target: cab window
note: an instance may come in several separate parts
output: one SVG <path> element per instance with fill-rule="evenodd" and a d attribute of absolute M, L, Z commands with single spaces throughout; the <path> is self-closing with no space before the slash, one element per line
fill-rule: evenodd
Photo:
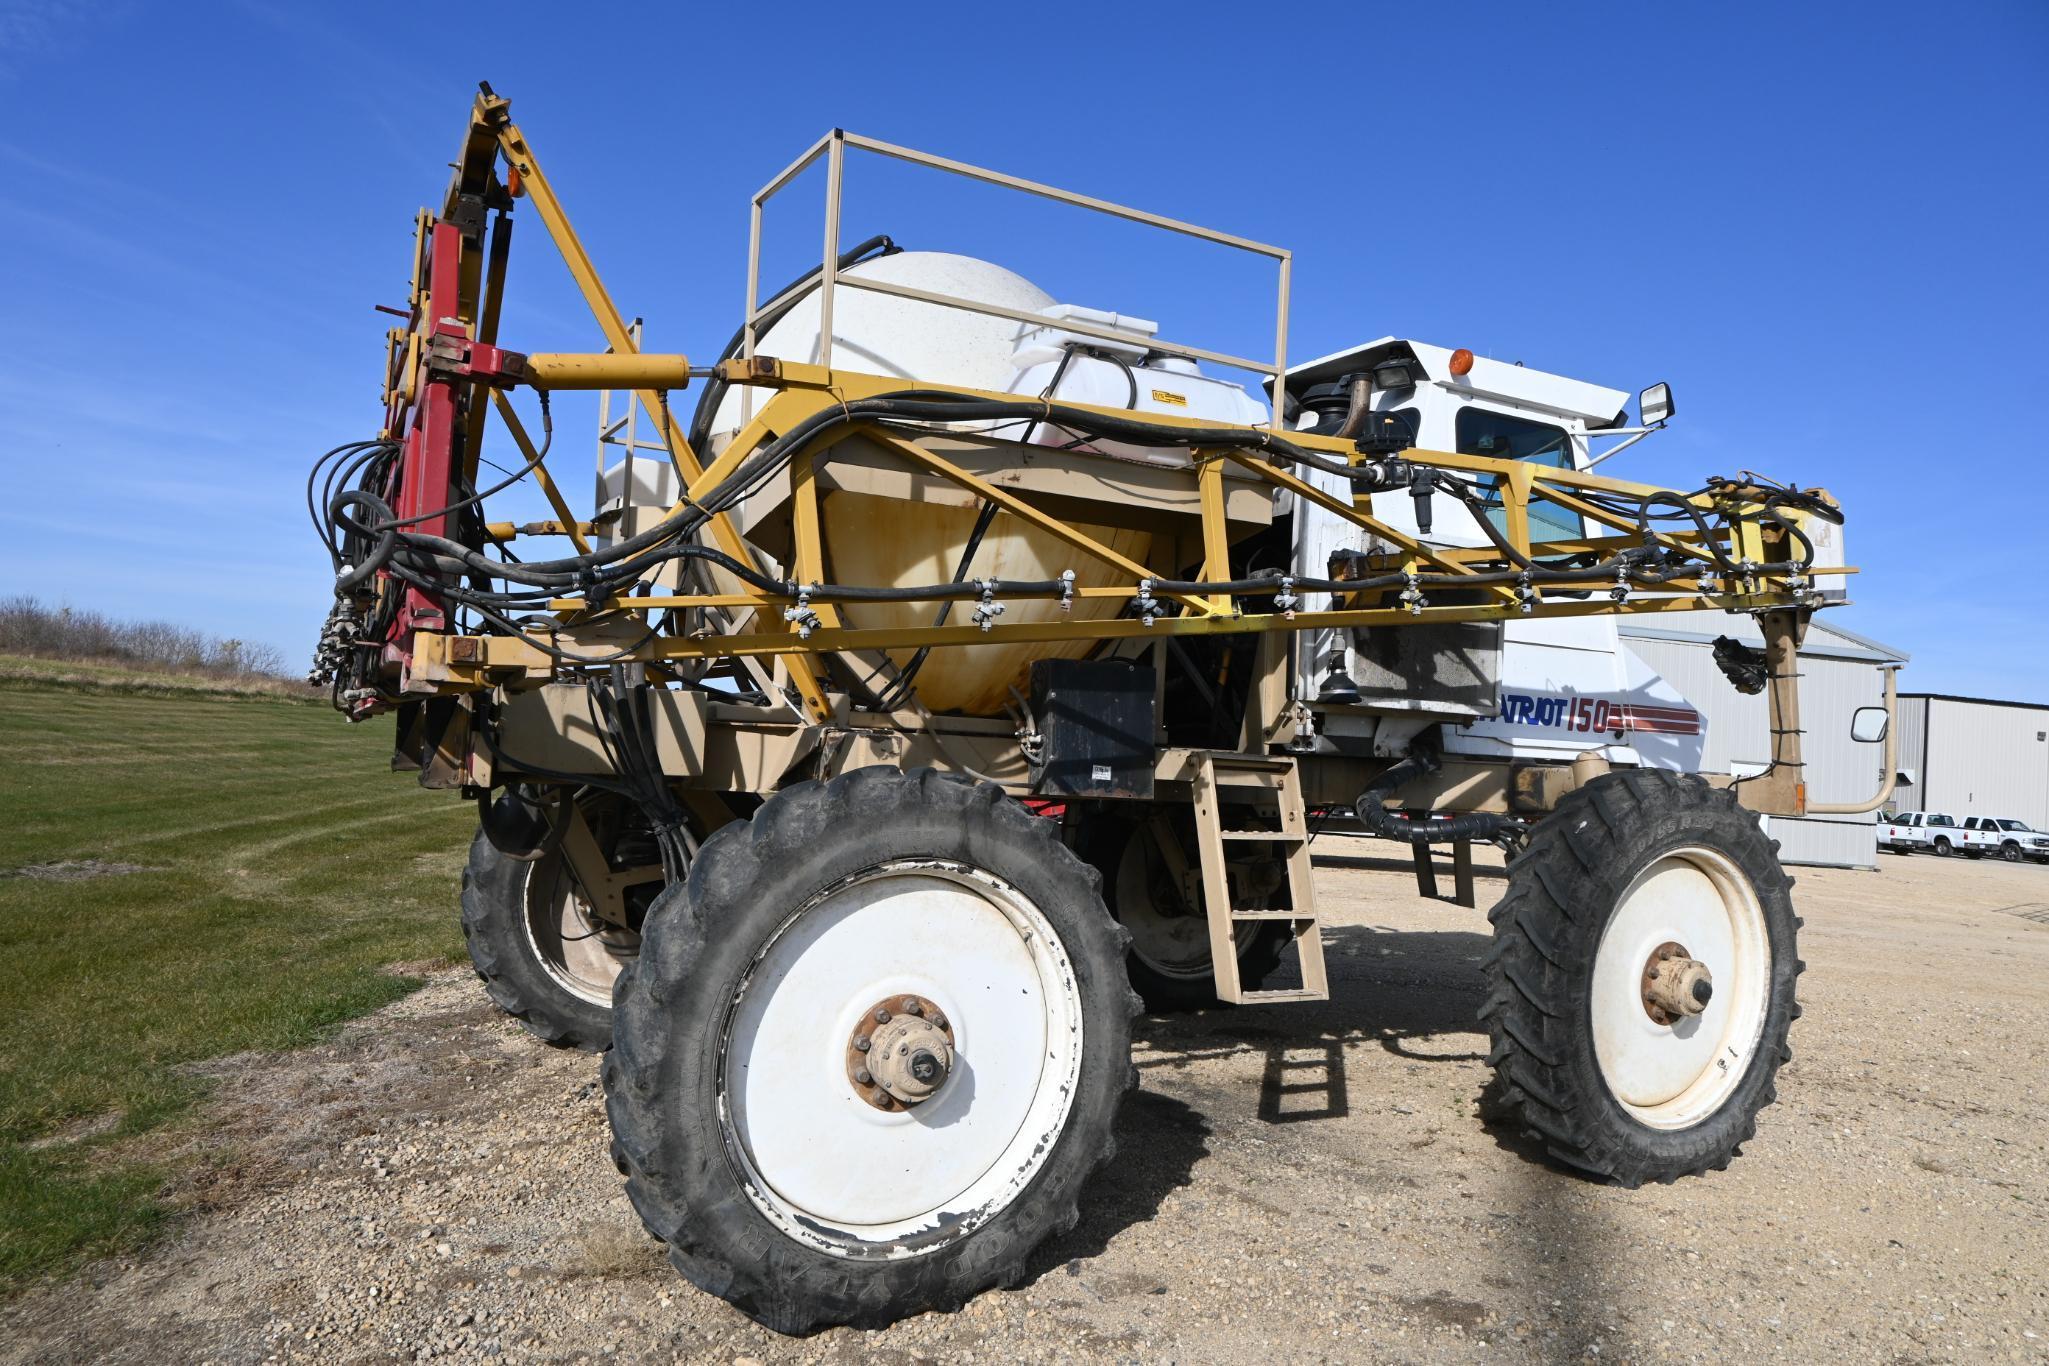
<path fill-rule="evenodd" d="M 1955 822 L 1951 817 L 1944 815 L 1932 815 L 1927 818 L 1926 823 L 1931 826 L 1942 827 L 1955 827 Z"/>
<path fill-rule="evenodd" d="M 1565 428 L 1468 406 L 1457 412 L 1455 430 L 1457 453 L 1526 461 L 1555 468 L 1572 468 L 1570 438 Z M 1579 538 L 1583 533 L 1582 518 L 1548 503 L 1533 500 L 1529 510 L 1530 535 L 1533 541 Z M 1506 512 L 1502 506 L 1498 480 L 1489 484 L 1486 517 L 1499 530 L 1506 531 Z"/>

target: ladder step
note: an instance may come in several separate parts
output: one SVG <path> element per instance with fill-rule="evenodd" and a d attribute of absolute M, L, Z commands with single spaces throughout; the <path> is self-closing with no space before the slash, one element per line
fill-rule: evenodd
<path fill-rule="evenodd" d="M 1328 981 L 1308 850 L 1309 827 L 1303 802 L 1301 776 L 1294 755 L 1193 752 L 1190 776 L 1203 878 L 1202 891 L 1217 994 L 1224 1002 L 1263 1003 L 1317 1002 L 1329 1000 Z M 1300 988 L 1246 992 L 1239 978 L 1231 941 L 1236 923 L 1287 922 L 1299 956 Z M 1230 904 L 1226 851 L 1230 841 L 1261 843 L 1285 868 L 1289 908 L 1235 910 Z M 1267 807 L 1271 814 L 1240 815 L 1238 819 L 1274 819 L 1277 829 L 1223 829 L 1225 807 Z"/>
<path fill-rule="evenodd" d="M 1329 997 L 1327 991 L 1317 991 L 1302 988 L 1265 991 L 1249 991 L 1240 993 L 1237 1004 L 1247 1004 L 1310 1002 L 1328 1001 Z"/>

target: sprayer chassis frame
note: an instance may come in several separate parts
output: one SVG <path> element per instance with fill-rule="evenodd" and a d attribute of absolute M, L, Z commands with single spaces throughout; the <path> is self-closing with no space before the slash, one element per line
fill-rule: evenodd
<path fill-rule="evenodd" d="M 1251 613 L 1226 595 L 1190 594 L 1173 598 L 1183 614 L 1153 618 L 1072 618 L 1010 625 L 847 629 L 829 593 L 806 598 L 821 625 L 772 627 L 798 596 L 755 591 L 618 597 L 594 610 L 575 597 L 552 600 L 562 628 L 556 645 L 608 656 L 646 629 L 641 611 L 710 608 L 754 615 L 754 630 L 644 640 L 618 657 L 656 666 L 680 659 L 812 658 L 840 651 L 880 651 L 1024 641 L 1105 641 L 1197 635 L 1263 635 L 1328 627 L 1410 627 L 1432 623 L 1722 608 L 1761 614 L 1775 678 L 1787 678 L 1812 598 L 1788 583 L 1781 546 L 1764 536 L 1728 548 L 1732 557 L 1761 566 L 1733 592 L 1707 592 L 1695 577 L 1627 598 L 1518 598 L 1510 585 L 1487 586 L 1488 600 L 1455 606 L 1382 605 Z M 1509 545 L 1534 557 L 1620 551 L 1646 542 L 1624 519 L 1577 497 L 1583 489 L 1639 495 L 1650 487 L 1604 475 L 1433 451 L 1407 451 L 1404 460 L 1501 478 Z M 1396 549 L 1365 561 L 1366 570 L 1473 574 L 1472 562 L 1501 555 L 1494 547 L 1434 548 L 1374 517 L 1371 497 L 1337 498 L 1241 445 L 1198 450 L 1188 472 L 1205 550 L 1202 580 L 1230 579 L 1224 467 L 1328 509 Z M 699 500 L 775 433 L 843 404 L 902 387 L 902 381 L 756 357 L 729 367 L 735 378 L 776 392 L 761 411 L 685 489 L 688 500 Z M 951 749 L 972 742 L 980 762 L 952 761 L 946 744 L 905 745 L 931 754 L 894 762 L 1020 774 L 1013 791 L 1029 793 L 1014 728 L 997 722 L 995 740 L 970 722 L 856 712 L 842 694 L 821 694 L 804 721 L 881 763 L 894 747 L 860 735 L 917 735 L 936 725 L 954 737 Z M 1139 563 L 918 441 L 877 424 L 853 424 L 829 440 L 862 436 L 913 469 L 994 503 L 1087 555 L 1132 575 L 1130 588 L 1077 588 L 1075 596 L 1131 600 L 1144 582 L 1177 576 Z M 518 637 L 421 634 L 415 636 L 410 683 L 417 693 L 529 688 L 564 676 L 561 661 Z M 1542 811 L 1570 790 L 1570 765 L 1462 762 L 1439 779 L 1435 806 L 1468 811 Z M 769 733 L 808 729 L 778 706 L 759 710 L 707 701 L 706 729 L 741 727 L 760 735 L 759 761 L 728 764 L 709 786 L 762 794 L 794 775 Z M 1773 684 L 1773 772 L 1743 783 L 1745 805 L 1784 816 L 1802 813 L 1796 688 Z M 789 477 L 792 578 L 800 585 L 825 580 L 818 481 L 809 449 L 794 456 Z M 1255 753 L 1293 732 L 1284 650 L 1261 652 L 1241 748 Z M 1325 754 L 1304 767 L 1310 803 L 1340 803 L 1366 782 L 1380 764 Z M 1615 536 L 1533 542 L 1528 507 L 1541 499 L 1615 530 Z M 1339 459 L 1357 459 L 1350 442 L 1292 431 L 1289 440 Z M 1702 555 L 1700 532 L 1651 532 L 1651 541 L 1683 555 Z M 1179 780 L 1185 753 L 1163 750 L 1158 777 Z M 673 775 L 699 787 L 712 775 L 688 761 Z M 495 774 L 473 767 L 466 778 L 483 787 Z M 1002 401 L 1015 396 L 925 385 Z M 963 432 L 952 440 L 1007 447 Z M 755 751 L 736 737 L 733 756 Z"/>
<path fill-rule="evenodd" d="M 1518 595 L 1511 585 L 1484 584 L 1482 601 L 1446 607 L 1395 603 L 1391 591 L 1313 611 L 1249 611 L 1229 594 L 1168 596 L 1178 615 L 861 630 L 843 626 L 831 597 L 761 592 L 655 594 L 593 605 L 572 597 L 553 601 L 559 647 L 644 666 L 689 659 L 772 660 L 802 708 L 751 707 L 675 692 L 680 741 L 694 727 L 702 742 L 694 757 L 677 750 L 676 777 L 685 788 L 754 793 L 868 762 L 992 771 L 1023 793 L 1024 757 L 1010 724 L 861 712 L 826 688 L 821 654 L 989 644 L 1251 633 L 1270 643 L 1287 631 L 1717 609 L 1759 614 L 1771 678 L 1772 767 L 1740 788 L 1746 806 L 1776 814 L 1804 814 L 1797 687 L 1797 642 L 1817 604 L 1809 575 L 1855 571 L 1797 566 L 1785 534 L 1739 519 L 1725 543 L 1743 575 L 1677 578 L 1619 601 Z M 385 437 L 404 443 L 406 472 L 399 517 L 440 505 L 457 472 L 474 480 L 487 412 L 497 410 L 560 521 L 523 529 L 493 523 L 487 533 L 501 543 L 531 533 L 566 535 L 583 551 L 591 525 L 574 518 L 503 393 L 519 370 L 492 372 L 514 199 L 529 197 L 606 337 L 606 355 L 547 357 L 556 387 L 604 388 L 689 372 L 683 357 L 639 357 L 637 337 L 605 289 L 505 101 L 487 90 L 478 96 L 441 215 L 420 214 L 410 323 L 389 333 Z M 1409 462 L 1498 480 L 1506 541 L 1528 557 L 1610 553 L 1651 543 L 1709 569 L 1700 532 L 1647 533 L 1580 496 L 1593 491 L 1640 497 L 1660 489 L 1586 471 L 1435 451 L 1408 450 Z M 704 496 L 766 442 L 815 414 L 904 387 L 901 380 L 747 354 L 718 368 L 721 379 L 772 395 L 708 466 L 673 421 L 666 388 L 636 390 L 686 493 L 671 513 Z M 1499 549 L 1432 547 L 1373 516 L 1372 496 L 1335 497 L 1273 462 L 1222 425 L 1189 419 L 1179 425 L 1217 429 L 1218 445 L 1193 448 L 1188 473 L 1200 519 L 1204 581 L 1230 579 L 1225 468 L 1323 507 L 1393 549 L 1367 560 L 1365 572 L 1470 574 Z M 1146 581 L 1178 578 L 1127 558 L 994 480 L 975 475 L 919 439 L 864 421 L 794 453 L 790 466 L 791 580 L 802 586 L 825 580 L 814 457 L 855 432 L 900 457 L 908 469 L 949 481 L 1130 577 L 1130 586 L 1074 589 L 1076 597 L 1138 598 Z M 491 690 L 506 698 L 578 672 L 517 636 L 452 634 L 437 594 L 387 583 L 406 598 L 386 645 L 403 696 L 422 702 Z M 830 157 L 825 285 L 833 283 L 840 165 L 848 144 L 1273 256 L 1282 266 L 1276 363 L 1225 361 L 1284 376 L 1288 252 L 836 131 L 755 197 L 757 240 L 761 202 L 818 155 Z M 1600 766 L 1458 761 L 1415 792 L 1442 810 L 1545 811 Z M 486 747 L 433 723 L 412 758 L 433 785 L 483 787 L 502 780 Z M 1240 747 L 1263 752 L 1292 730 L 1284 649 L 1261 648 Z M 1302 767 L 1310 803 L 1348 801 L 1384 763 L 1318 754 Z M 684 637 L 651 635 L 643 612 L 694 608 L 725 614 L 736 629 Z M 1541 500 L 1614 533 L 1565 541 L 1532 541 L 1529 507 Z M 705 541 L 742 559 L 751 548 L 728 513 L 708 520 Z M 1745 509 L 1755 491 L 1728 484 L 1692 499 L 1704 513 Z M 1288 431 L 1289 442 L 1342 461 L 1360 459 L 1351 441 Z M 1190 752 L 1163 748 L 1157 776 L 1178 783 Z M 921 383 L 921 388 L 1014 403 L 1020 396 Z M 751 259 L 747 324 L 751 349 L 757 263 Z M 780 625 L 793 605 L 817 616 Z M 1117 419 L 1128 411 L 1067 404 Z M 486 248 L 485 218 L 500 213 Z"/>

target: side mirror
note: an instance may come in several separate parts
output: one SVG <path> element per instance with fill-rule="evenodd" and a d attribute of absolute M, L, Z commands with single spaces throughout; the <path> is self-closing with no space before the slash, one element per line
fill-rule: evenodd
<path fill-rule="evenodd" d="M 1851 738 L 1858 743 L 1875 743 L 1883 741 L 1888 733 L 1890 717 L 1883 706 L 1865 706 L 1857 709 L 1853 714 L 1851 725 Z"/>
<path fill-rule="evenodd" d="M 1648 427 L 1662 424 L 1674 415 L 1675 409 L 1669 384 L 1661 382 L 1642 390 L 1639 396 L 1639 414 L 1642 425 Z"/>

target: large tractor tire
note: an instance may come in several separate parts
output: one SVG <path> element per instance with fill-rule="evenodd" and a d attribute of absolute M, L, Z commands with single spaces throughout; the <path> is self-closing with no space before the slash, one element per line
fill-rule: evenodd
<path fill-rule="evenodd" d="M 1175 812 L 1163 810 L 1138 819 L 1106 818 L 1095 825 L 1085 841 L 1085 855 L 1101 876 L 1105 902 L 1131 939 L 1126 961 L 1128 976 L 1150 1012 L 1161 1013 L 1217 1007 L 1207 918 L 1191 876 L 1199 876 L 1199 860 L 1192 844 L 1193 821 L 1185 808 Z M 1287 922 L 1241 923 L 1236 933 L 1239 980 L 1246 990 L 1256 989 L 1279 965 L 1294 932 Z"/>
<path fill-rule="evenodd" d="M 1786 1059 L 1799 972 L 1791 885 L 1770 842 L 1729 790 L 1715 790 L 1693 775 L 1639 769 L 1605 775 L 1571 794 L 1534 832 L 1527 849 L 1511 864 L 1509 892 L 1492 913 L 1495 941 L 1484 963 L 1492 990 L 1482 1011 L 1505 1102 L 1558 1160 L 1628 1187 L 1723 1168 L 1754 1133 L 1757 1113 L 1775 1099 L 1774 1078 Z"/>
<path fill-rule="evenodd" d="M 613 984 L 622 966 L 639 954 L 639 921 L 661 883 L 658 854 L 645 827 L 622 797 L 605 794 L 579 800 L 579 812 L 610 866 L 647 868 L 651 876 L 621 892 L 624 916 L 612 921 L 596 915 L 591 899 L 573 875 L 559 844 L 528 862 L 498 850 L 481 830 L 474 840 L 463 879 L 462 924 L 471 961 L 492 1000 L 546 1044 L 598 1052 L 611 1043 Z"/>
<path fill-rule="evenodd" d="M 1137 1079 L 1128 1051 L 1137 1001 L 1123 974 L 1126 937 L 1103 907 L 1095 874 L 1060 842 L 1054 822 L 1030 814 L 996 788 L 928 770 L 865 769 L 787 788 L 704 844 L 685 884 L 666 889 L 647 919 L 641 955 L 619 981 L 614 1048 L 604 1069 L 615 1156 L 633 1204 L 685 1277 L 779 1332 L 798 1334 L 837 1324 L 878 1326 L 926 1309 L 953 1308 L 990 1286 L 1016 1283 L 1033 1248 L 1076 1223 L 1082 1184 L 1111 1156 L 1117 1107 Z"/>

